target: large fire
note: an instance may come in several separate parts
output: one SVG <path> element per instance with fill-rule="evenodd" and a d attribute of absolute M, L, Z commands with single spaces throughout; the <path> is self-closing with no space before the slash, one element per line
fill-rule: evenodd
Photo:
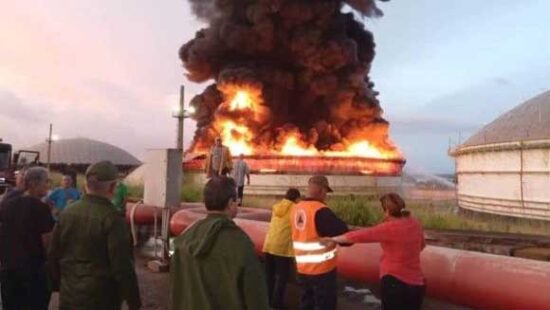
<path fill-rule="evenodd" d="M 343 142 L 333 149 L 327 150 L 319 150 L 303 138 L 297 130 L 282 131 L 276 141 L 281 141 L 275 145 L 264 145 L 256 143 L 255 139 L 259 133 L 253 130 L 257 127 L 255 123 L 262 120 L 263 111 L 261 95 L 261 91 L 252 87 L 246 87 L 231 85 L 222 87 L 225 97 L 223 102 L 219 107 L 214 122 L 214 127 L 222 139 L 224 145 L 228 147 L 233 155 L 271 155 L 294 156 L 317 156 L 340 157 L 358 157 L 380 159 L 400 159 L 403 155 L 395 148 L 381 148 L 374 145 L 367 139 L 358 138 L 352 141 L 343 140 Z M 194 151 L 206 152 L 206 149 Z"/>
<path fill-rule="evenodd" d="M 389 137 L 389 123 L 384 118 L 375 86 L 369 75 L 375 55 L 374 35 L 365 27 L 367 20 L 357 17 L 361 15 L 372 17 L 383 15 L 375 0 L 246 0 L 189 0 L 194 13 L 208 25 L 196 33 L 195 37 L 183 45 L 179 52 L 188 80 L 199 83 L 212 82 L 202 93 L 194 97 L 190 104 L 196 111 L 194 118 L 198 126 L 189 153 L 194 154 L 207 154 L 218 136 L 234 155 L 246 155 L 249 162 L 257 163 L 258 169 L 272 169 L 282 172 L 292 171 L 323 172 L 399 174 L 404 162 L 403 156 Z"/>

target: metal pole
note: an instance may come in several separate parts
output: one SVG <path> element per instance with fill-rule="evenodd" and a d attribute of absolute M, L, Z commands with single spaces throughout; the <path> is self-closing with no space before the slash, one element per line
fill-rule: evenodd
<path fill-rule="evenodd" d="M 178 120 L 177 145 L 177 149 L 182 150 L 183 150 L 183 140 L 184 120 L 184 87 L 182 84 L 180 87 L 180 92 L 179 111 Z"/>
<path fill-rule="evenodd" d="M 170 249 L 170 217 L 171 211 L 170 207 L 166 207 L 161 209 L 161 221 L 162 219 L 161 226 L 161 233 L 162 247 L 163 253 L 162 251 L 161 258 L 165 261 L 169 261 L 170 257 L 169 255 Z"/>
<path fill-rule="evenodd" d="M 50 122 L 49 129 L 49 133 L 47 141 L 48 145 L 47 146 L 47 169 L 50 170 L 51 154 L 52 136 L 52 125 Z"/>

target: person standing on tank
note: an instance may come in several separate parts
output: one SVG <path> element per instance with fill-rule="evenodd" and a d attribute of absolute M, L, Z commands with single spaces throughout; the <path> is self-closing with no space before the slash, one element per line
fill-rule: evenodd
<path fill-rule="evenodd" d="M 210 150 L 206 159 L 205 166 L 205 171 L 208 179 L 216 176 L 225 176 L 232 171 L 232 156 L 230 151 L 228 147 L 224 146 L 220 137 L 215 138 L 215 143 Z"/>
<path fill-rule="evenodd" d="M 236 161 L 233 166 L 232 177 L 235 181 L 237 186 L 237 197 L 238 205 L 242 207 L 243 201 L 245 182 L 246 177 L 246 185 L 250 185 L 250 169 L 248 165 L 244 159 L 244 154 L 240 154 L 238 159 Z"/>

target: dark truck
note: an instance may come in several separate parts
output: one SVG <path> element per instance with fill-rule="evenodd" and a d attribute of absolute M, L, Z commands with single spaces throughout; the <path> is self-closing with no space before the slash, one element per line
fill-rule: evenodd
<path fill-rule="evenodd" d="M 37 165 L 39 162 L 39 152 L 23 150 L 15 152 L 12 157 L 12 145 L 7 143 L 2 143 L 2 140 L 0 138 L 0 195 L 4 193 L 7 189 L 15 185 L 15 174 L 17 170 L 24 166 L 29 165 Z"/>

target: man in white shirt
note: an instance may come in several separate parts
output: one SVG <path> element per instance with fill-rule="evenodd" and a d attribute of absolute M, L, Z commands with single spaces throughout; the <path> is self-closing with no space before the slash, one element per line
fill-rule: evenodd
<path fill-rule="evenodd" d="M 237 187 L 237 192 L 238 206 L 242 206 L 245 181 L 245 176 L 247 180 L 247 185 L 250 185 L 250 170 L 248 164 L 244 160 L 244 155 L 240 153 L 239 157 L 233 166 L 232 176 L 236 183 Z"/>

